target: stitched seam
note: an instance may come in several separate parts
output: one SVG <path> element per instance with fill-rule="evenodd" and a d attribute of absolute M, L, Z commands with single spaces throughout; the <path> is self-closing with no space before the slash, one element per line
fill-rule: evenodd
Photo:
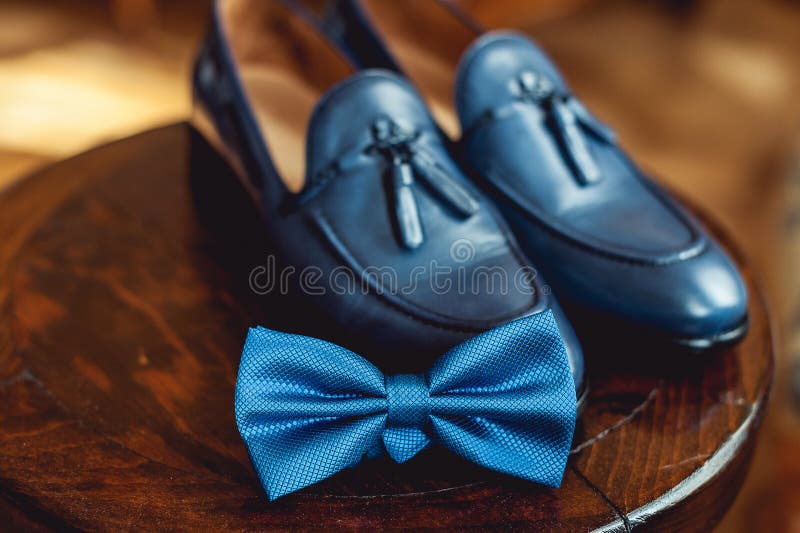
<path fill-rule="evenodd" d="M 465 329 L 452 326 L 429 319 L 411 314 L 408 310 L 402 307 L 399 302 L 395 302 L 386 298 L 382 298 L 380 294 L 372 293 L 381 302 L 398 311 L 409 318 L 422 322 L 428 325 L 442 329 L 456 331 L 464 333 L 478 331 L 482 331 L 486 328 L 479 326 L 473 328 Z M 338 234 L 333 227 L 330 220 L 320 212 L 318 215 L 322 220 L 338 242 L 340 246 L 344 247 L 342 242 Z M 528 307 L 523 307 L 509 313 L 500 317 L 497 322 L 493 321 L 485 327 L 491 327 L 501 321 L 518 316 L 521 311 L 528 309 Z M 410 303 L 403 300 L 403 302 L 432 314 L 439 314 L 435 312 L 417 304 Z M 365 279 L 363 275 L 359 273 L 360 279 Z M 338 246 L 334 245 L 338 252 Z M 346 261 L 345 257 L 340 258 Z M 357 261 L 357 258 L 353 258 Z"/>
<path fill-rule="evenodd" d="M 487 321 L 485 325 L 479 325 L 465 328 L 453 326 L 424 317 L 414 315 L 400 303 L 387 298 L 380 294 L 369 292 L 378 301 L 406 317 L 434 328 L 461 333 L 471 333 L 480 332 L 514 318 L 521 316 L 521 313 L 531 308 L 531 306 L 523 306 L 503 315 L 492 321 Z M 339 257 L 346 263 L 350 263 L 341 250 L 344 246 L 338 234 L 333 227 L 330 220 L 319 210 L 315 210 L 314 217 L 324 235 L 329 237 L 329 241 L 335 240 L 331 244 Z M 437 313 L 424 307 L 402 300 L 406 304 L 416 307 L 425 312 L 433 314 Z M 363 280 L 365 279 L 362 273 L 358 271 L 358 276 Z M 359 267 L 358 263 L 350 267 Z M 365 280 L 372 286 L 368 279 Z M 355 268 L 353 270 L 364 270 Z M 354 261 L 359 261 L 354 257 Z"/>
<path fill-rule="evenodd" d="M 484 177 L 484 181 L 488 184 L 494 194 L 507 202 L 516 211 L 522 214 L 526 219 L 530 220 L 565 244 L 605 259 L 629 265 L 645 267 L 666 267 L 700 257 L 710 249 L 707 240 L 703 238 L 695 253 L 686 257 L 676 257 L 661 261 L 642 258 L 627 257 L 613 252 L 607 252 L 564 233 L 532 213 L 525 207 L 489 179 Z M 687 220 L 684 221 L 696 241 L 700 234 Z"/>

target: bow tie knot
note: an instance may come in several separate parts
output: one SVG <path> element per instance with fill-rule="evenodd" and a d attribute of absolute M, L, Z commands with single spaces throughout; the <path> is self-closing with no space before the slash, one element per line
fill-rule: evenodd
<path fill-rule="evenodd" d="M 430 397 L 428 388 L 423 374 L 401 374 L 386 376 L 385 380 L 388 408 L 387 427 L 416 427 L 422 430 L 430 412 Z"/>
<path fill-rule="evenodd" d="M 385 380 L 387 404 L 388 408 L 386 427 L 383 432 L 382 438 L 386 450 L 392 459 L 399 463 L 405 462 L 429 444 L 430 440 L 426 432 L 426 427 L 429 421 L 430 409 L 430 395 L 424 374 L 400 374 L 387 376 Z"/>

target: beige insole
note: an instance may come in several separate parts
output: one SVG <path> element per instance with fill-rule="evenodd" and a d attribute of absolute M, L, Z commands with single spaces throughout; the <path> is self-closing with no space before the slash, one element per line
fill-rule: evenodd
<path fill-rule="evenodd" d="M 308 121 L 313 107 L 320 96 L 316 88 L 309 86 L 291 72 L 279 68 L 257 67 L 248 66 L 241 69 L 241 76 L 247 89 L 248 97 L 274 162 L 287 187 L 295 193 L 303 187 L 305 168 L 305 137 Z"/>
<path fill-rule="evenodd" d="M 451 138 L 456 139 L 460 136 L 460 128 L 453 101 L 456 67 L 463 52 L 477 36 L 476 32 L 468 27 L 438 2 L 431 0 L 362 0 L 362 4 L 371 22 L 377 27 L 379 35 L 385 40 L 390 52 L 405 73 L 417 86 L 435 118 L 443 129 Z"/>
<path fill-rule="evenodd" d="M 236 64 L 248 99 L 269 149 L 273 162 L 288 189 L 296 193 L 302 188 L 305 176 L 305 145 L 307 126 L 315 104 L 330 87 L 354 73 L 352 68 L 330 44 L 304 21 L 290 12 L 278 2 L 259 0 L 226 0 L 221 7 L 223 28 L 230 42 Z"/>

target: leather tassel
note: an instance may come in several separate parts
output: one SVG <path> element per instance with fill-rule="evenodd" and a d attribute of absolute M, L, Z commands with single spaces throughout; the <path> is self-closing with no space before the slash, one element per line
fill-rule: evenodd
<path fill-rule="evenodd" d="M 395 220 L 398 229 L 400 244 L 410 249 L 418 248 L 425 240 L 418 204 L 413 190 L 415 175 L 425 181 L 443 202 L 448 203 L 461 217 L 467 217 L 475 213 L 479 207 L 477 199 L 464 187 L 436 162 L 434 158 L 424 151 L 424 147 L 416 145 L 420 135 L 419 131 L 407 130 L 388 117 L 381 117 L 372 124 L 371 132 L 374 142 L 365 149 L 365 153 L 379 155 L 385 159 L 390 167 L 390 186 Z"/>
<path fill-rule="evenodd" d="M 466 218 L 476 213 L 479 208 L 478 202 L 472 194 L 425 153 L 421 151 L 416 151 L 411 159 L 411 163 L 417 175 L 426 181 L 429 186 L 452 208 L 461 216 Z"/>
<path fill-rule="evenodd" d="M 519 76 L 515 85 L 510 86 L 514 96 L 521 101 L 535 104 L 545 111 L 552 130 L 564 152 L 569 164 L 580 183 L 586 185 L 598 182 L 602 177 L 601 172 L 591 152 L 582 130 L 586 130 L 600 140 L 609 144 L 615 144 L 615 134 L 590 113 L 582 104 L 568 93 L 558 91 L 553 83 L 546 77 L 532 71 L 523 71 Z"/>
<path fill-rule="evenodd" d="M 555 99 L 551 104 L 551 111 L 550 116 L 554 123 L 554 128 L 575 172 L 580 182 L 584 184 L 591 184 L 600 180 L 601 172 L 589 150 L 588 145 L 580 128 L 577 117 L 569 106 Z"/>
<path fill-rule="evenodd" d="M 397 157 L 392 163 L 392 188 L 394 192 L 394 209 L 400 235 L 403 245 L 410 249 L 414 249 L 420 246 L 424 240 L 423 231 L 417 203 L 412 188 L 414 179 L 410 165 Z"/>

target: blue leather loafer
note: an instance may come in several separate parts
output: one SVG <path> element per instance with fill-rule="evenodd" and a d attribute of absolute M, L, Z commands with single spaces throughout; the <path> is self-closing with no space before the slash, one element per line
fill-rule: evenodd
<path fill-rule="evenodd" d="M 386 70 L 359 71 L 307 21 L 280 2 L 230 0 L 215 2 L 211 28 L 198 57 L 194 74 L 194 90 L 199 111 L 195 125 L 230 163 L 262 212 L 264 224 L 282 262 L 301 278 L 294 288 L 296 297 L 312 301 L 345 337 L 368 339 L 373 348 L 364 354 L 387 370 L 410 371 L 426 368 L 439 353 L 478 333 L 522 316 L 552 309 L 567 349 L 579 397 L 584 391 L 582 352 L 573 330 L 491 202 L 464 176 L 419 95 L 406 80 Z M 296 332 L 307 333 L 300 324 Z"/>
<path fill-rule="evenodd" d="M 463 159 L 489 191 L 529 257 L 538 264 L 579 329 L 620 328 L 648 339 L 664 339 L 699 350 L 738 340 L 747 330 L 747 298 L 745 286 L 733 263 L 702 225 L 666 192 L 645 176 L 620 149 L 611 130 L 594 117 L 572 94 L 555 66 L 536 45 L 522 35 L 506 32 L 480 33 L 442 5 L 429 1 L 424 9 L 415 1 L 405 4 L 364 0 L 342 0 L 338 5 L 336 26 L 345 28 L 350 51 L 357 56 L 362 42 L 371 44 L 360 57 L 362 66 L 381 66 L 402 71 L 419 87 L 446 132 L 459 136 Z M 423 28 L 434 24 L 450 37 L 448 42 Z M 446 82 L 454 88 L 454 98 L 442 92 Z"/>

